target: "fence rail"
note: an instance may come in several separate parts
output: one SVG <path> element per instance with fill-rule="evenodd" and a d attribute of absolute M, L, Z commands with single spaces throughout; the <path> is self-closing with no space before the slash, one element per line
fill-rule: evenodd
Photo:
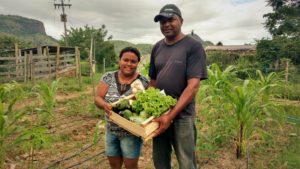
<path fill-rule="evenodd" d="M 6 82 L 14 80 L 17 81 L 24 81 L 33 80 L 41 78 L 57 77 L 66 72 L 66 70 L 71 71 L 75 71 L 74 76 L 75 74 L 77 78 L 81 75 L 80 70 L 80 52 L 78 47 L 72 48 L 65 48 L 57 46 L 44 46 L 35 48 L 27 49 L 18 49 L 16 44 L 14 55 L 8 56 L 0 57 L 0 82 Z"/>

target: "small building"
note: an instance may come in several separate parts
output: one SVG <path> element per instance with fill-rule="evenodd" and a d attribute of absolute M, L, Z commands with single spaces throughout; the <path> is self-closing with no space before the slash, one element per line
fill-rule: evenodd
<path fill-rule="evenodd" d="M 206 52 L 226 52 L 234 54 L 255 54 L 256 52 L 256 46 L 254 45 L 225 45 L 221 46 L 207 46 L 205 49 Z"/>

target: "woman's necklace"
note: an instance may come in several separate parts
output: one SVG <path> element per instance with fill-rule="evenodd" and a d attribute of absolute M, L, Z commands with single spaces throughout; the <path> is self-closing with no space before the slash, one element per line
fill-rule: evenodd
<path fill-rule="evenodd" d="M 129 89 L 128 88 L 128 87 L 132 81 L 136 78 L 136 74 L 135 73 L 132 77 L 128 78 L 124 77 L 126 76 L 122 76 L 120 72 L 118 72 L 118 77 L 120 85 L 120 91 L 123 92 Z"/>

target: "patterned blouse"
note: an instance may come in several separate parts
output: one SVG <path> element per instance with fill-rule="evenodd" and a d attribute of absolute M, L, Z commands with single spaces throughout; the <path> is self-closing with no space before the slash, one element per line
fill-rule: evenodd
<path fill-rule="evenodd" d="M 105 97 L 105 100 L 109 103 L 116 102 L 116 101 L 129 95 L 133 93 L 132 92 L 131 87 L 127 86 L 127 91 L 120 93 L 119 89 L 118 91 L 118 87 L 120 84 L 118 78 L 118 71 L 112 71 L 106 73 L 102 76 L 101 81 L 109 85 L 109 88 L 107 93 Z M 120 137 L 122 137 L 132 135 L 132 134 L 110 121 L 108 117 L 106 117 L 107 124 L 106 126 L 107 130 L 108 130 Z M 140 80 L 145 88 L 148 86 L 148 82 L 147 78 L 141 75 L 140 75 L 136 78 Z"/>

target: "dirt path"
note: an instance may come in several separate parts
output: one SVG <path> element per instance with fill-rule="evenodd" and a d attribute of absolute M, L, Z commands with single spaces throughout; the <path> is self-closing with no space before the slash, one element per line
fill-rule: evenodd
<path fill-rule="evenodd" d="M 92 87 L 88 87 L 87 89 L 81 92 L 74 92 L 66 94 L 64 93 L 58 93 L 56 96 L 56 101 L 59 102 L 64 102 L 62 101 L 73 99 L 81 96 L 82 95 L 86 95 L 91 94 L 92 96 L 93 89 Z M 32 106 L 35 105 L 37 107 L 41 105 L 41 102 L 37 99 L 39 98 L 31 98 L 27 99 L 24 99 L 20 101 L 17 102 L 14 106 L 14 110 L 18 110 L 24 108 L 28 106 Z"/>

